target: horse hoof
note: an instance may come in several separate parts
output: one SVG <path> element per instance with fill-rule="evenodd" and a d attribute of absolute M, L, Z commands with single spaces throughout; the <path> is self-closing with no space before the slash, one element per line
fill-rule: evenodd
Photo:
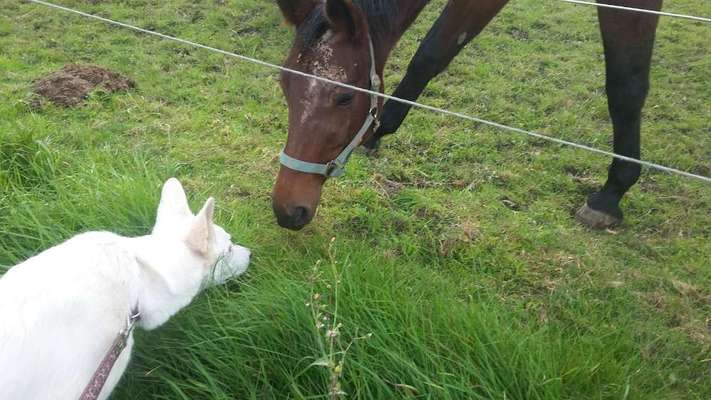
<path fill-rule="evenodd" d="M 619 225 L 622 221 L 622 219 L 594 209 L 590 208 L 586 202 L 576 213 L 576 220 L 585 225 L 593 229 L 607 229 Z"/>

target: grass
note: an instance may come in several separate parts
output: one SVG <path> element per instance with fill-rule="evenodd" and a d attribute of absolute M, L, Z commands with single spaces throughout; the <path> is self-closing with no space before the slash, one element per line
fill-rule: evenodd
<path fill-rule="evenodd" d="M 273 71 L 24 3 L 10 2 L 0 11 L 0 170 L 0 270 L 82 231 L 106 229 L 128 235 L 145 234 L 152 225 L 161 182 L 178 175 L 197 204 L 210 194 L 218 198 L 218 220 L 241 243 L 253 247 L 255 258 L 246 279 L 207 292 L 167 324 L 154 332 L 138 332 L 135 358 L 113 398 L 208 399 L 328 398 L 332 369 L 322 366 L 324 338 L 307 305 L 314 293 L 322 294 L 328 313 L 343 322 L 336 348 L 343 349 L 352 339 L 372 333 L 370 340 L 356 340 L 345 355 L 340 384 L 350 399 L 711 399 L 711 268 L 711 192 L 708 185 L 647 170 L 623 202 L 627 222 L 616 231 L 594 232 L 577 225 L 571 214 L 603 180 L 608 159 L 415 110 L 396 136 L 388 138 L 378 159 L 354 156 L 346 178 L 328 182 L 316 221 L 300 234 L 277 228 L 269 199 L 287 126 L 286 108 Z M 425 93 L 422 102 L 608 149 L 611 139 L 603 88 L 603 63 L 593 9 L 557 3 L 522 0 L 510 5 Z M 706 175 L 711 174 L 711 141 L 707 120 L 711 112 L 711 59 L 708 55 L 709 25 L 663 18 L 656 50 L 652 90 L 645 113 L 642 154 L 649 160 Z M 277 63 L 286 55 L 291 35 L 271 1 L 88 2 L 64 0 L 62 4 Z M 71 62 L 94 62 L 135 78 L 139 89 L 123 94 L 95 93 L 83 107 L 33 109 L 27 105 L 32 81 Z M 391 91 L 444 1 L 436 0 L 395 50 L 385 78 Z M 711 16 L 711 4 L 680 0 L 667 6 L 672 11 Z M 320 259 L 322 276 L 314 281 L 313 268 Z"/>

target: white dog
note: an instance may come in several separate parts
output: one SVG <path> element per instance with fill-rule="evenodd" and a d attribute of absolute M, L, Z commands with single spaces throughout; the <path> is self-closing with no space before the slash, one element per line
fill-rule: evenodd
<path fill-rule="evenodd" d="M 197 216 L 191 213 L 181 184 L 175 179 L 169 179 L 164 186 L 153 233 L 144 237 L 128 238 L 105 232 L 93 232 L 81 234 L 10 269 L 0 280 L 0 400 L 78 400 L 120 332 L 127 329 L 127 319 L 136 311 L 141 313 L 136 325 L 146 330 L 156 328 L 189 303 L 204 286 L 221 283 L 245 271 L 249 262 L 250 250 L 232 244 L 229 235 L 221 228 L 213 224 L 214 199 L 209 198 Z M 106 399 L 118 382 L 129 361 L 133 340 L 129 335 L 127 345 L 114 364 L 98 399 Z"/>

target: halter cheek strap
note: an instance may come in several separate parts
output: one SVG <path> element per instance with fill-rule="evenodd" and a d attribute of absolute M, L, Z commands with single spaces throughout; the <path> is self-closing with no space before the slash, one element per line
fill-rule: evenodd
<path fill-rule="evenodd" d="M 379 126 L 378 111 L 378 96 L 372 93 L 370 97 L 371 100 L 370 109 L 366 118 L 362 126 L 350 143 L 347 145 L 335 159 L 325 164 L 303 161 L 290 156 L 282 150 L 279 157 L 281 164 L 286 167 L 295 171 L 312 174 L 323 175 L 327 177 L 337 177 L 342 176 L 345 172 L 345 168 L 350 156 L 356 147 L 360 145 L 365 135 L 372 126 L 375 130 Z M 370 72 L 370 90 L 379 91 L 380 87 L 380 79 L 376 69 L 374 48 L 371 40 L 369 38 L 369 46 L 371 63 Z"/>

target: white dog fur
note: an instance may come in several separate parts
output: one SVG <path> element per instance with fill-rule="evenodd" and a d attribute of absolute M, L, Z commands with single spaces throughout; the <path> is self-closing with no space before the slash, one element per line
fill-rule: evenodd
<path fill-rule="evenodd" d="M 151 234 L 143 237 L 128 238 L 105 232 L 92 232 L 81 234 L 11 268 L 0 280 L 0 400 L 77 400 L 120 331 L 126 327 L 128 316 L 136 306 L 142 315 L 136 326 L 145 329 L 155 329 L 185 306 L 207 285 L 221 283 L 245 271 L 249 262 L 250 252 L 244 247 L 233 245 L 228 234 L 212 222 L 214 201 L 211 197 L 196 216 L 191 213 L 181 184 L 174 177 L 164 184 L 155 226 Z M 131 336 L 127 346 L 115 364 L 99 398 L 106 399 L 118 382 L 128 363 L 133 344 Z"/>

